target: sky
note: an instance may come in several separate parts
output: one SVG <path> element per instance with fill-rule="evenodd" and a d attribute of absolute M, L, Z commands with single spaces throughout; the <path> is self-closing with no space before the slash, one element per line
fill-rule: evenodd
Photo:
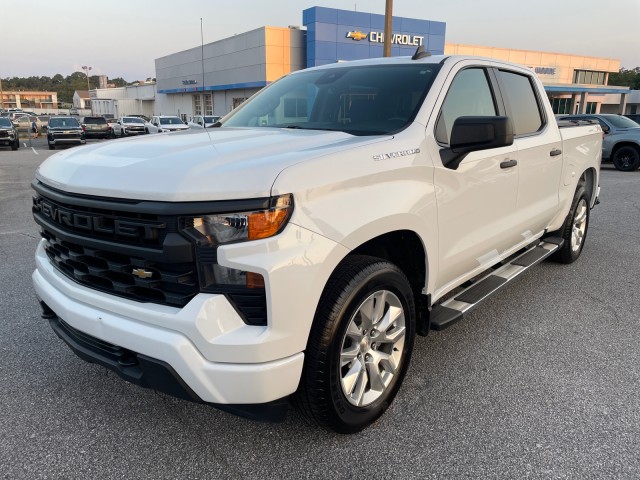
<path fill-rule="evenodd" d="M 154 59 L 200 45 L 200 20 L 202 17 L 204 44 L 267 25 L 276 26 L 302 25 L 302 10 L 317 6 L 384 14 L 386 0 L 339 1 L 335 0 L 114 0 L 98 1 L 76 0 L 0 0 L 2 8 L 0 78 L 38 76 L 69 75 L 84 66 L 92 66 L 91 74 L 134 81 L 156 76 Z M 640 16 L 640 0 L 437 0 L 393 0 L 393 15 L 446 22 L 446 42 L 562 53 L 620 59 L 622 67 L 630 69 L 640 66 L 640 52 L 637 33 Z"/>

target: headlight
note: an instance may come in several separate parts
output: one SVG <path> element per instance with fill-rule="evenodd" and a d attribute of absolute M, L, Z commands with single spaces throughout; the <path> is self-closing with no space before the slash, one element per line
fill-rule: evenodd
<path fill-rule="evenodd" d="M 271 237 L 279 233 L 284 227 L 290 218 L 293 208 L 293 200 L 291 194 L 271 198 L 270 208 L 266 210 L 225 214 L 203 215 L 191 219 L 193 227 L 186 230 L 189 234 L 199 240 L 200 244 L 205 243 L 211 245 L 219 245 L 233 242 L 253 240 Z"/>
<path fill-rule="evenodd" d="M 218 264 L 216 251 L 218 246 L 230 243 L 261 239 L 276 235 L 284 229 L 293 211 L 293 196 L 288 194 L 270 198 L 264 209 L 251 211 L 181 217 L 180 222 L 180 231 L 194 243 L 196 262 L 201 293 L 224 294 L 248 325 L 267 325 L 267 304 L 264 278 L 259 273 L 229 268 Z"/>

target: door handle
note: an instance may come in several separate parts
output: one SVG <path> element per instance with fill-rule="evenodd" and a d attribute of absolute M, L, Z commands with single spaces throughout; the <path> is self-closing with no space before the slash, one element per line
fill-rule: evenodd
<path fill-rule="evenodd" d="M 550 156 L 557 156 L 562 154 L 562 150 L 558 149 L 554 149 L 550 151 Z"/>
<path fill-rule="evenodd" d="M 504 169 L 513 167 L 517 165 L 517 160 L 507 160 L 500 163 L 500 168 Z"/>

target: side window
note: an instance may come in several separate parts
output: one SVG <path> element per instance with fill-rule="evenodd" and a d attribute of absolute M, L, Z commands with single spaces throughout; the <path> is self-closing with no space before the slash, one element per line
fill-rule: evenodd
<path fill-rule="evenodd" d="M 510 107 L 515 135 L 523 135 L 535 133 L 542 128 L 543 124 L 542 116 L 540 109 L 530 77 L 526 75 L 500 70 L 499 75 Z"/>
<path fill-rule="evenodd" d="M 496 116 L 497 112 L 492 92 L 484 69 L 478 68 L 469 68 L 458 73 L 454 79 L 448 91 L 440 112 L 436 126 L 436 139 L 439 143 L 448 144 L 454 122 L 458 117 L 467 116 Z"/>

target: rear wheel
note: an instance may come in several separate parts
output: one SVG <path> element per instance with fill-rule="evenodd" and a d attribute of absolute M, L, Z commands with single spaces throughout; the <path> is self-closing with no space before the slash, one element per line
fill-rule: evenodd
<path fill-rule="evenodd" d="M 612 157 L 612 161 L 616 169 L 627 172 L 628 171 L 634 171 L 640 167 L 640 150 L 636 147 L 629 145 L 625 145 L 616 149 Z"/>
<path fill-rule="evenodd" d="M 331 277 L 322 295 L 309 338 L 301 383 L 294 400 L 301 413 L 322 427 L 342 433 L 354 433 L 363 429 L 380 417 L 392 402 L 403 380 L 411 355 L 415 334 L 415 309 L 412 289 L 406 277 L 396 265 L 380 259 L 364 256 L 351 256 L 344 260 Z"/>
<path fill-rule="evenodd" d="M 561 263 L 570 264 L 577 260 L 581 253 L 585 242 L 588 229 L 590 214 L 590 198 L 583 184 L 580 184 L 576 190 L 570 211 L 563 227 L 559 232 L 564 241 L 563 247 L 555 253 L 552 259 Z"/>

